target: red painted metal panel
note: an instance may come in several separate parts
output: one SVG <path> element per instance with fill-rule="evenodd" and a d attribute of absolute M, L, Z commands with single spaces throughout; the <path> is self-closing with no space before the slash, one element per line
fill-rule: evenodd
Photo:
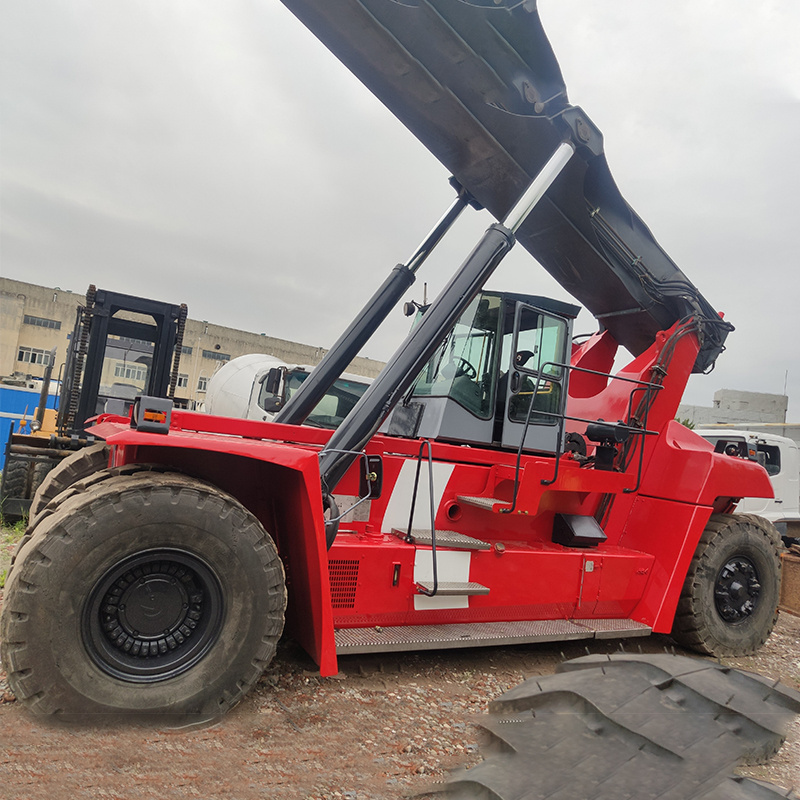
<path fill-rule="evenodd" d="M 331 568 L 342 572 L 349 582 L 341 588 L 334 616 L 336 627 L 356 627 L 553 619 L 628 617 L 639 602 L 649 579 L 653 557 L 644 553 L 619 549 L 567 548 L 550 543 L 515 544 L 458 554 L 469 559 L 468 580 L 487 587 L 490 594 L 469 596 L 463 608 L 415 609 L 415 598 L 419 598 L 414 575 L 415 546 L 391 535 L 346 533 L 339 537 L 330 552 Z M 430 558 L 430 547 L 421 547 L 422 559 Z M 439 548 L 439 558 L 450 551 Z"/>
<path fill-rule="evenodd" d="M 654 557 L 649 579 L 640 603 L 630 617 L 649 625 L 657 632 L 668 633 L 671 629 L 675 611 L 687 570 L 710 514 L 711 508 L 640 496 L 636 499 L 626 520 L 620 542 L 632 550 L 640 550 L 652 553 Z"/>
<path fill-rule="evenodd" d="M 773 497 L 773 487 L 765 470 L 759 464 L 742 459 L 736 459 L 714 452 L 711 444 L 678 422 L 671 421 L 653 446 L 653 469 L 649 470 L 643 481 L 641 492 L 648 495 L 708 506 L 713 506 L 717 498 L 721 496 L 740 498 L 744 496 Z"/>

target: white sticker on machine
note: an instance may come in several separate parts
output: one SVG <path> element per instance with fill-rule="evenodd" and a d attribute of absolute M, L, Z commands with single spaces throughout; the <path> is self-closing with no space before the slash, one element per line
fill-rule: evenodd
<path fill-rule="evenodd" d="M 464 584 L 469 581 L 470 559 L 471 553 L 467 551 L 443 551 L 437 549 L 436 557 L 437 561 L 437 575 L 439 583 L 459 583 Z M 415 610 L 447 609 L 468 608 L 469 602 L 469 595 L 450 595 L 430 597 L 418 594 L 413 597 Z M 433 569 L 432 550 L 428 548 L 418 548 L 415 555 L 414 582 L 423 582 L 432 587 L 433 581 Z"/>
<path fill-rule="evenodd" d="M 381 528 L 382 533 L 389 533 L 395 528 L 406 531 L 408 527 L 417 465 L 417 461 L 409 459 L 403 464 L 386 508 Z M 421 468 L 412 528 L 430 529 L 430 507 L 429 470 L 427 461 L 423 460 Z M 433 462 L 434 507 L 437 512 L 454 467 L 453 464 Z"/>

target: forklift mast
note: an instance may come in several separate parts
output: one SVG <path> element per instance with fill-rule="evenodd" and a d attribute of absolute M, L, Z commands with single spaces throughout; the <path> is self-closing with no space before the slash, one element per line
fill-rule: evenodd
<path fill-rule="evenodd" d="M 56 432 L 63 437 L 83 437 L 85 421 L 106 410 L 127 413 L 135 394 L 161 397 L 174 396 L 186 317 L 188 307 L 90 287 L 86 296 L 86 304 L 79 307 L 66 362 Z M 127 364 L 126 344 L 137 343 L 142 350 L 133 356 L 139 379 L 129 384 L 130 376 L 122 375 L 119 384 L 114 384 L 114 375 L 109 374 L 107 359 L 109 348 L 116 347 L 122 351 Z"/>

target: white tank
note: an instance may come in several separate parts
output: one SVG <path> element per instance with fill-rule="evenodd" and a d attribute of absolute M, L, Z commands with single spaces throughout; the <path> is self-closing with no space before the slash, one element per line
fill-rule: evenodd
<path fill-rule="evenodd" d="M 247 418 L 249 410 L 257 405 L 256 398 L 252 397 L 253 392 L 257 393 L 260 386 L 259 379 L 273 367 L 286 367 L 285 362 L 266 354 L 257 353 L 244 355 L 233 359 L 220 368 L 209 380 L 206 393 L 205 407 L 206 413 L 221 416 Z"/>

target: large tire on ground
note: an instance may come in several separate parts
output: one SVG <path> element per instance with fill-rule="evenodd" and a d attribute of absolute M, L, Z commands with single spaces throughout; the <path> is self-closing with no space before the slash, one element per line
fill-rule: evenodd
<path fill-rule="evenodd" d="M 99 443 L 77 451 L 63 460 L 45 476 L 36 489 L 31 504 L 29 512 L 29 523 L 30 525 L 47 504 L 71 485 L 96 471 L 108 466 L 108 446 L 103 443 Z"/>
<path fill-rule="evenodd" d="M 451 800 L 524 800 L 547 797 L 553 800 L 606 800 L 610 798 L 636 798 L 640 800 L 770 800 L 797 796 L 785 790 L 734 776 L 736 765 L 764 761 L 780 747 L 790 720 L 800 711 L 800 693 L 752 674 L 726 668 L 709 661 L 681 656 L 619 654 L 610 656 L 590 656 L 562 663 L 557 674 L 529 679 L 491 703 L 488 715 L 477 720 L 486 733 L 481 749 L 485 760 L 475 767 L 454 774 L 440 791 Z"/>
<path fill-rule="evenodd" d="M 726 515 L 712 515 L 701 538 L 686 577 L 673 626 L 672 635 L 680 644 L 706 654 L 718 656 L 736 656 L 754 653 L 767 639 L 777 619 L 781 576 L 780 535 L 770 522 L 754 515 Z"/>
<path fill-rule="evenodd" d="M 183 724 L 211 719 L 233 707 L 253 685 L 272 658 L 283 627 L 286 598 L 284 574 L 274 543 L 255 517 L 230 496 L 203 482 L 177 474 L 140 473 L 116 476 L 62 502 L 37 525 L 26 547 L 21 551 L 7 585 L 0 625 L 0 651 L 14 694 L 34 713 L 72 719 L 99 721 L 119 717 L 151 718 Z"/>

